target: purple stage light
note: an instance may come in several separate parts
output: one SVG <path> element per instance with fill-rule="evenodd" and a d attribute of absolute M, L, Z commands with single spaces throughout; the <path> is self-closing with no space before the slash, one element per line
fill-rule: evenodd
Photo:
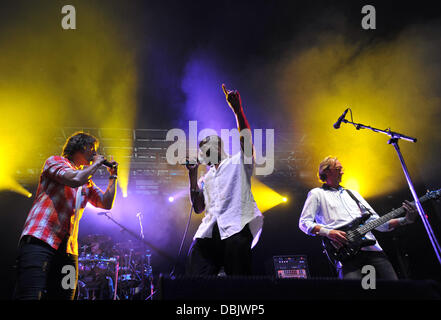
<path fill-rule="evenodd" d="M 164 201 L 158 201 L 158 193 L 153 193 L 149 194 L 140 192 L 133 183 L 129 184 L 128 193 L 130 193 L 130 198 L 124 198 L 122 192 L 117 193 L 112 209 L 108 210 L 108 215 L 136 234 L 141 233 L 138 213 L 142 212 L 143 233 L 147 241 L 153 245 L 162 249 L 172 255 L 179 249 L 181 230 L 186 221 L 190 204 L 188 190 L 168 190 L 169 196 L 163 195 L 169 204 L 168 208 L 164 211 Z M 102 234 L 110 236 L 114 244 L 130 240 L 134 242 L 138 241 L 130 234 L 126 232 L 121 232 L 121 228 L 103 215 L 99 215 L 103 210 L 88 203 L 82 216 L 79 237 L 80 241 L 85 237 L 92 234 Z M 105 188 L 105 182 L 97 184 L 102 190 Z M 152 252 L 154 260 L 158 258 L 158 252 Z M 179 206 L 173 203 L 179 199 Z"/>
<path fill-rule="evenodd" d="M 224 128 L 229 128 L 234 124 L 231 112 L 226 104 L 225 97 L 221 87 L 222 82 L 229 84 L 228 77 L 222 72 L 222 68 L 213 56 L 216 55 L 206 52 L 196 52 L 187 63 L 184 76 L 182 80 L 182 91 L 187 95 L 186 108 L 186 115 L 188 119 L 198 120 L 198 130 L 209 128 L 215 130 L 220 136 L 220 130 Z"/>

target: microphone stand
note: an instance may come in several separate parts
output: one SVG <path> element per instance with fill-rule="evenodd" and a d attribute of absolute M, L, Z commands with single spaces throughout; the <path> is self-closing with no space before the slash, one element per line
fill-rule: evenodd
<path fill-rule="evenodd" d="M 149 243 L 144 239 L 144 235 L 143 230 L 141 218 L 142 214 L 140 213 L 137 215 L 139 220 L 141 230 L 139 235 L 124 226 L 108 215 L 107 212 L 100 212 L 99 215 L 103 215 L 120 227 L 124 231 L 128 233 L 133 237 L 144 244 L 144 249 L 146 245 L 150 247 L 158 253 L 169 260 L 174 261 L 174 259 L 164 252 L 158 248 L 157 248 Z M 150 291 L 150 295 L 144 300 L 152 299 L 155 292 L 153 284 L 153 276 L 149 268 Z M 143 256 L 143 261 L 142 280 L 141 278 L 142 286 L 142 291 L 146 290 L 145 289 L 145 253 Z M 150 253 L 148 262 L 150 268 Z"/>
<path fill-rule="evenodd" d="M 135 216 L 137 216 L 139 221 L 140 227 L 140 235 L 141 239 L 144 239 L 143 227 L 142 222 L 142 216 L 143 216 L 141 212 L 140 212 Z"/>
<path fill-rule="evenodd" d="M 142 292 L 144 292 L 146 288 L 145 282 L 146 264 L 145 244 L 143 242 L 143 252 L 144 250 L 142 257 L 141 283 L 142 285 Z M 144 239 L 144 235 L 143 228 L 142 220 L 143 214 L 140 212 L 136 215 L 139 221 L 140 229 L 140 235 L 141 239 Z M 152 280 L 150 276 L 148 280 Z M 150 261 L 148 265 L 150 268 Z"/>
<path fill-rule="evenodd" d="M 100 212 L 99 215 L 103 215 L 105 216 L 114 223 L 119 226 L 122 230 L 122 231 L 126 231 L 128 233 L 133 237 L 144 244 L 145 245 L 151 248 L 164 257 L 172 261 L 175 259 L 171 257 L 160 249 L 154 246 L 148 242 L 139 235 L 124 226 L 108 215 L 107 212 Z"/>
<path fill-rule="evenodd" d="M 342 122 L 351 124 L 355 126 L 357 130 L 362 129 L 368 129 L 378 133 L 382 133 L 391 137 L 387 143 L 393 145 L 397 153 L 406 179 L 410 190 L 415 202 L 415 205 L 417 209 L 422 221 L 434 250 L 439 263 L 441 264 L 441 248 L 433 231 L 420 202 L 416 192 L 405 162 L 398 144 L 398 142 L 400 139 L 416 143 L 417 139 L 412 137 L 411 137 L 395 132 L 391 131 L 390 129 L 384 130 L 379 129 L 364 125 L 360 123 L 356 123 L 343 119 Z"/>

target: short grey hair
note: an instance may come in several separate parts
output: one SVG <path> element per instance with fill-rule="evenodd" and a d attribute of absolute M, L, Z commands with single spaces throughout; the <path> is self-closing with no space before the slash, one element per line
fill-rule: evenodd
<path fill-rule="evenodd" d="M 325 171 L 330 168 L 331 165 L 336 163 L 335 162 L 339 159 L 337 157 L 331 156 L 327 156 L 325 159 L 320 162 L 319 167 L 318 173 L 318 177 L 322 182 L 326 182 L 327 177 Z"/>

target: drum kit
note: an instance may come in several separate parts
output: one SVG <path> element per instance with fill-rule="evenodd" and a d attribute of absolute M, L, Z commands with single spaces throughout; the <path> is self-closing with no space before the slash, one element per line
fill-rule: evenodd
<path fill-rule="evenodd" d="M 145 248 L 144 243 L 130 240 L 124 242 L 114 243 L 109 236 L 96 234 L 87 236 L 80 241 L 80 249 L 78 260 L 78 277 L 77 300 L 144 300 L 149 298 L 153 292 L 153 283 L 150 251 Z"/>

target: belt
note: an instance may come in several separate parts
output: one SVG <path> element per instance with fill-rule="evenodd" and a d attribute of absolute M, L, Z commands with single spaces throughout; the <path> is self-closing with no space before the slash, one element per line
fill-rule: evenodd
<path fill-rule="evenodd" d="M 24 235 L 26 236 L 23 236 L 20 242 L 22 243 L 20 244 L 34 244 L 51 248 L 52 249 L 53 249 L 50 245 L 42 240 L 39 239 L 33 236 L 28 235 Z"/>

